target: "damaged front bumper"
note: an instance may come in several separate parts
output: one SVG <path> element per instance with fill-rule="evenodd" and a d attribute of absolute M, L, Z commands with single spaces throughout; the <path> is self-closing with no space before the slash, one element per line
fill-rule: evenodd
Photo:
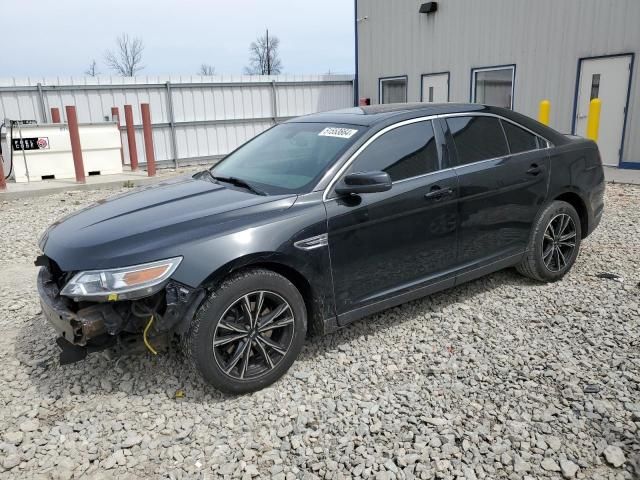
<path fill-rule="evenodd" d="M 143 328 L 151 316 L 154 318 L 152 336 L 158 338 L 172 331 L 180 334 L 184 332 L 204 296 L 204 290 L 192 289 L 170 282 L 159 292 L 150 297 L 136 301 L 123 301 L 96 303 L 77 303 L 70 299 L 60 295 L 60 287 L 53 277 L 49 268 L 41 266 L 38 276 L 37 285 L 43 314 L 59 335 L 57 342 L 62 349 L 60 364 L 71 363 L 82 359 L 89 353 L 114 346 L 123 335 L 127 338 L 127 342 L 119 342 L 127 346 L 133 346 L 133 339 L 142 339 Z M 145 307 L 144 314 L 140 314 L 141 307 Z"/>
<path fill-rule="evenodd" d="M 117 314 L 110 304 L 95 304 L 74 312 L 68 306 L 68 300 L 59 295 L 59 289 L 47 269 L 42 267 L 38 275 L 38 291 L 43 313 L 55 329 L 67 342 L 77 345 L 84 346 L 91 339 L 107 333 L 105 321 L 113 323 L 114 319 L 107 318 Z"/>

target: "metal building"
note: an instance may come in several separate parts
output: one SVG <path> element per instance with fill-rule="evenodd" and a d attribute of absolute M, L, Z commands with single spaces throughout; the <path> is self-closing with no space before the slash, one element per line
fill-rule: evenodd
<path fill-rule="evenodd" d="M 411 102 L 477 102 L 507 107 L 536 118 L 540 100 L 547 99 L 551 102 L 550 126 L 560 131 L 584 136 L 589 102 L 594 97 L 601 98 L 602 104 L 599 144 L 604 164 L 640 169 L 640 94 L 637 56 L 640 52 L 640 0 L 444 0 L 433 2 L 418 0 L 355 0 L 356 16 L 356 70 L 359 99 L 370 99 L 370 103 Z"/>

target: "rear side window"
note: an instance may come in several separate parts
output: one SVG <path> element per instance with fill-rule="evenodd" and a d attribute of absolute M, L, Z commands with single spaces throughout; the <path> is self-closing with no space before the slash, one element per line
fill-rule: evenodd
<path fill-rule="evenodd" d="M 538 148 L 537 136 L 517 126 L 510 122 L 502 121 L 502 125 L 504 129 L 510 149 L 512 154 L 534 150 Z"/>
<path fill-rule="evenodd" d="M 435 171 L 439 169 L 438 156 L 432 121 L 422 121 L 396 128 L 384 134 L 370 144 L 356 159 L 349 172 L 384 171 L 388 173 L 392 181 L 396 181 L 421 175 Z"/>
<path fill-rule="evenodd" d="M 493 117 L 477 116 L 471 116 L 467 117 L 453 117 L 446 120 L 453 138 L 457 155 L 457 165 L 463 165 L 483 160 L 504 156 L 509 153 L 505 137 L 498 119 Z"/>

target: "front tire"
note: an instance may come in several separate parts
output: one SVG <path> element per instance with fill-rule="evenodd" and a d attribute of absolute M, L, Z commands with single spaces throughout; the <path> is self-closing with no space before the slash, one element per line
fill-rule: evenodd
<path fill-rule="evenodd" d="M 207 382 L 223 392 L 236 394 L 257 391 L 275 382 L 286 372 L 296 359 L 303 345 L 307 327 L 306 308 L 301 294 L 291 282 L 281 275 L 267 269 L 251 269 L 239 272 L 224 280 L 205 300 L 197 312 L 184 339 L 185 351 L 191 362 Z"/>
<path fill-rule="evenodd" d="M 543 282 L 551 282 L 559 280 L 571 269 L 578 255 L 582 236 L 580 219 L 574 207 L 565 201 L 553 201 L 541 212 L 533 228 L 527 251 L 521 262 L 516 268 L 518 272 L 530 278 Z"/>

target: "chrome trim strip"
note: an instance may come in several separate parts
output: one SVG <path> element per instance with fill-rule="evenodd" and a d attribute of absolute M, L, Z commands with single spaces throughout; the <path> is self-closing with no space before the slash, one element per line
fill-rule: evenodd
<path fill-rule="evenodd" d="M 294 243 L 294 247 L 303 250 L 307 251 L 317 249 L 323 247 L 328 246 L 328 233 L 323 234 L 297 241 Z"/>
<path fill-rule="evenodd" d="M 466 113 L 460 113 L 440 114 L 435 116 L 440 119 L 445 119 L 449 117 L 480 116 L 485 116 L 494 117 L 499 119 L 510 123 L 519 127 L 535 136 L 540 138 L 546 141 L 549 148 L 554 145 L 550 141 L 541 135 L 516 122 L 512 120 L 497 114 L 484 112 L 470 112 Z M 523 152 L 517 152 L 520 153 L 525 153 Z"/>
<path fill-rule="evenodd" d="M 378 138 L 389 131 L 402 126 L 423 121 L 431 121 L 434 119 L 445 119 L 449 117 L 478 116 L 485 116 L 494 117 L 507 122 L 511 123 L 545 141 L 548 147 L 529 151 L 543 150 L 551 148 L 554 146 L 549 140 L 539 134 L 516 122 L 500 115 L 492 113 L 482 112 L 461 112 L 457 113 L 430 115 L 423 117 L 418 117 L 393 124 L 386 127 L 378 132 L 365 142 L 342 166 L 336 173 L 323 192 L 322 200 L 326 202 L 333 199 L 327 199 L 328 194 L 342 175 L 356 159 L 362 151 Z M 499 159 L 527 152 L 519 152 L 516 154 L 510 154 L 503 156 L 486 159 L 468 164 L 455 166 L 421 175 L 400 180 L 392 183 L 397 183 L 460 167 Z"/>
<path fill-rule="evenodd" d="M 440 173 L 445 172 L 452 170 L 457 167 L 449 167 L 447 168 L 446 168 L 423 174 L 394 181 L 392 184 L 397 184 L 429 176 Z"/>

